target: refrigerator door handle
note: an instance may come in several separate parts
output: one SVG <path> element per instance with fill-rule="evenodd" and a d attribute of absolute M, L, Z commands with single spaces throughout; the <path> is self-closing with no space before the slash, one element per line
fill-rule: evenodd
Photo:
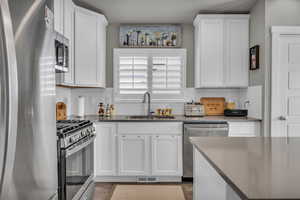
<path fill-rule="evenodd" d="M 0 132 L 0 194 L 0 199 L 8 199 L 8 187 L 11 187 L 10 182 L 12 179 L 12 175 L 14 164 L 16 145 L 17 136 L 18 104 L 18 84 L 17 63 L 15 46 L 12 23 L 10 12 L 7 0 L 0 0 L 0 54 L 2 54 L 0 58 L 0 79 L 0 86 L 1 84 L 0 93 Z"/>

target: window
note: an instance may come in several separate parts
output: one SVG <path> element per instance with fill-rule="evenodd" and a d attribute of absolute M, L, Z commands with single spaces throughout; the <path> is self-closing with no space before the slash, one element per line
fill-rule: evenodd
<path fill-rule="evenodd" d="M 150 92 L 154 101 L 183 101 L 183 90 L 185 86 L 186 49 L 114 49 L 114 81 L 115 99 L 118 101 L 131 101 L 133 102 L 142 100 L 144 92 Z"/>
<path fill-rule="evenodd" d="M 118 82 L 119 90 L 120 94 L 144 94 L 148 89 L 148 58 L 145 56 L 120 56 L 119 59 L 119 84 Z"/>

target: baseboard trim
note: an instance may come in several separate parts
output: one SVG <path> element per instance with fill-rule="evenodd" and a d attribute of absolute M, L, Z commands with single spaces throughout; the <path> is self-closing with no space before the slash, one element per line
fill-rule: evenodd
<path fill-rule="evenodd" d="M 137 178 L 141 177 L 146 177 L 153 178 L 153 176 L 95 176 L 94 179 L 95 182 L 135 182 L 133 183 L 141 182 L 137 180 L 139 179 Z M 151 183 L 168 182 L 182 182 L 182 177 L 177 177 L 159 176 L 155 176 L 156 180 L 156 181 L 151 182 L 153 181 L 145 182 L 146 183 Z"/>

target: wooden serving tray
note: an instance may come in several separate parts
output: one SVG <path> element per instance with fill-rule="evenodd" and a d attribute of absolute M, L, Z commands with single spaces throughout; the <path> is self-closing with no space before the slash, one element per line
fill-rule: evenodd
<path fill-rule="evenodd" d="M 217 116 L 224 115 L 225 103 L 225 98 L 214 97 L 210 97 L 208 98 L 201 98 L 200 102 L 204 105 L 205 115 L 212 116 Z"/>

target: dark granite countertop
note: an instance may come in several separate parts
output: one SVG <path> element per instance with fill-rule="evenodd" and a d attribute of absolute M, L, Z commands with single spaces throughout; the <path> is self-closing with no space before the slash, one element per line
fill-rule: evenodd
<path fill-rule="evenodd" d="M 191 141 L 194 145 L 208 161 L 212 166 L 237 193 L 242 199 L 256 200 L 271 199 L 300 199 L 300 191 L 299 187 L 300 181 L 300 138 L 221 138 L 204 137 L 200 138 L 191 138 Z"/>
<path fill-rule="evenodd" d="M 147 119 L 149 118 L 141 119 L 133 119 L 129 117 L 131 116 L 125 115 L 118 115 L 110 117 L 101 117 L 97 115 L 86 115 L 85 117 L 71 116 L 70 115 L 69 119 L 81 119 L 90 120 L 94 122 L 195 122 L 199 123 L 204 122 L 215 122 L 213 121 L 220 122 L 237 122 L 258 121 L 262 121 L 259 119 L 244 117 L 235 117 L 215 116 L 195 117 L 186 117 L 182 115 L 177 115 L 172 119 L 163 119 L 157 118 Z"/>

